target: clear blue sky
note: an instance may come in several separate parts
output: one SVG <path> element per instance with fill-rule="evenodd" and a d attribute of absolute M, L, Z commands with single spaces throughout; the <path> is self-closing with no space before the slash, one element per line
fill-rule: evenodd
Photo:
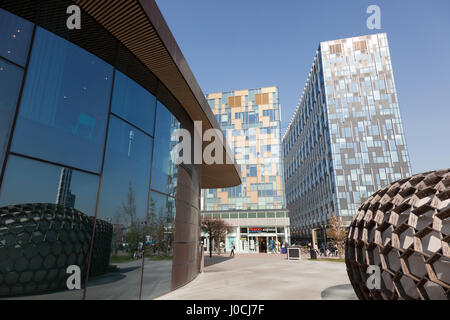
<path fill-rule="evenodd" d="M 387 32 L 400 106 L 412 167 L 414 173 L 450 167 L 450 0 L 388 0 L 384 1 L 370 0 L 278 0 L 156 0 L 164 16 L 204 93 L 272 86 L 279 86 L 282 111 L 282 134 L 295 110 L 303 88 L 319 42 L 379 32 Z M 366 26 L 366 9 L 371 3 L 381 7 L 381 30 L 369 30 Z"/>

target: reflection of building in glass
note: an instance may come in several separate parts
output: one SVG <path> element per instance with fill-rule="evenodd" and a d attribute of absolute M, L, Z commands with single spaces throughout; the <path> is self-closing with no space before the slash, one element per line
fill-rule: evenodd
<path fill-rule="evenodd" d="M 172 154 L 170 154 L 168 158 L 168 166 L 167 183 L 169 191 L 169 194 L 176 194 L 177 178 L 177 165 L 174 164 L 172 160 Z M 173 150 L 175 146 L 180 142 L 175 139 L 173 139 L 172 134 L 174 131 L 180 128 L 180 124 L 178 120 L 176 118 L 172 117 L 170 121 L 170 150 Z"/>
<path fill-rule="evenodd" d="M 58 189 L 57 193 L 56 204 L 67 207 L 75 208 L 75 203 L 76 195 L 72 193 L 70 188 L 72 176 L 72 169 L 66 168 L 62 168 L 60 177 L 58 185 Z"/>
<path fill-rule="evenodd" d="M 297 109 L 283 138 L 284 174 L 286 186 L 287 206 L 290 211 L 293 236 L 300 238 L 309 236 L 313 228 L 324 228 L 331 214 L 335 213 L 349 221 L 364 200 L 383 186 L 410 175 L 409 159 L 403 131 L 386 33 L 371 35 L 325 42 L 321 42 L 316 55 Z"/>
<path fill-rule="evenodd" d="M 129 132 L 129 136 L 128 151 L 128 157 L 130 157 L 131 153 L 131 149 L 134 138 L 134 134 L 133 130 L 130 130 Z"/>
<path fill-rule="evenodd" d="M 202 192 L 203 217 L 221 217 L 234 227 L 227 235 L 227 249 L 232 241 L 239 251 L 267 251 L 270 239 L 277 239 L 281 241 L 289 241 L 289 221 L 284 204 L 284 191 L 281 166 L 280 139 L 280 122 L 281 114 L 277 86 L 264 88 L 218 93 L 212 93 L 207 95 L 208 102 L 225 135 L 227 141 L 234 153 L 242 174 L 242 185 L 231 188 L 208 189 Z M 246 229 L 250 227 L 267 227 L 259 234 L 249 234 Z M 250 246 L 250 242 L 261 245 Z"/>

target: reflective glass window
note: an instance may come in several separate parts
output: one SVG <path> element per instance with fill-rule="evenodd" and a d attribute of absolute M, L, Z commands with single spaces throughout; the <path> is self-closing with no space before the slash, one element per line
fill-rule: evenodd
<path fill-rule="evenodd" d="M 99 180 L 98 176 L 33 160 L 11 155 L 8 160 L 4 178 L 0 192 L 0 216 L 3 222 L 0 229 L 0 297 L 22 295 L 32 299 L 82 299 L 82 290 L 67 290 L 67 268 L 72 265 L 80 266 L 80 275 L 87 269 L 88 256 L 92 231 L 92 220 L 88 217 L 94 215 Z M 74 208 L 79 211 L 74 211 L 69 208 Z"/>
<path fill-rule="evenodd" d="M 257 166 L 255 165 L 247 165 L 247 176 L 250 177 L 256 177 L 257 175 Z"/>
<path fill-rule="evenodd" d="M 150 196 L 149 209 L 149 216 L 145 242 L 145 258 L 143 284 L 143 299 L 149 299 L 154 298 L 162 295 L 170 291 L 171 287 L 172 264 L 174 231 L 175 207 L 175 200 L 167 196 L 152 192 Z"/>
<path fill-rule="evenodd" d="M 5 10 L 0 8 L 0 30 L 3 30 L 0 34 L 0 55 L 22 66 L 25 66 L 33 30 L 33 23 L 19 17 Z"/>
<path fill-rule="evenodd" d="M 152 138 L 148 136 L 117 118 L 112 116 L 110 122 L 104 168 L 99 212 L 99 216 L 105 218 L 111 218 L 115 217 L 117 212 L 122 210 L 124 205 L 129 200 L 134 203 L 136 214 L 141 221 L 145 220 L 148 197 L 152 146 Z"/>
<path fill-rule="evenodd" d="M 13 120 L 22 80 L 23 70 L 16 66 L 0 58 L 0 171 L 1 171 L 6 150 L 9 138 L 9 135 Z"/>
<path fill-rule="evenodd" d="M 16 156 L 10 155 L 6 168 L 0 194 L 0 206 L 4 206 L 31 203 L 51 203 L 61 205 L 65 207 L 74 208 L 89 216 L 93 216 L 95 212 L 95 208 L 98 185 L 98 176 L 66 168 L 24 158 Z"/>
<path fill-rule="evenodd" d="M 276 216 L 277 218 L 281 218 L 285 217 L 286 214 L 283 212 L 276 212 Z"/>
<path fill-rule="evenodd" d="M 112 112 L 153 136 L 154 121 L 156 104 L 156 98 L 149 92 L 134 81 L 118 71 L 116 71 L 114 85 L 112 105 Z"/>
<path fill-rule="evenodd" d="M 112 67 L 95 56 L 71 43 L 49 32 L 39 28 L 36 33 L 34 45 L 13 140 L 13 151 L 35 157 L 62 164 L 95 172 L 99 172 L 101 167 L 112 78 Z"/>
<path fill-rule="evenodd" d="M 148 136 L 114 116 L 111 116 L 105 158 L 98 215 L 98 219 L 113 224 L 113 243 L 111 255 L 111 266 L 115 271 L 96 278 L 90 278 L 87 293 L 87 299 L 138 299 L 141 277 L 141 268 L 147 215 L 152 145 L 152 138 Z"/>
<path fill-rule="evenodd" d="M 171 136 L 173 131 L 179 128 L 179 122 L 163 104 L 158 101 L 157 107 L 156 118 L 155 138 L 154 155 L 152 169 L 151 185 L 152 189 L 171 195 L 175 195 L 177 182 L 177 166 L 172 162 L 170 150 L 179 142 L 177 141 L 172 141 Z"/>

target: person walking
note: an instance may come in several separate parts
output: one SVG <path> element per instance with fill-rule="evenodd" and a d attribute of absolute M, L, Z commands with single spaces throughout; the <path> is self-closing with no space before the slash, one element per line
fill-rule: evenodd
<path fill-rule="evenodd" d="M 274 249 L 274 241 L 275 240 L 271 239 L 269 241 L 269 250 L 270 254 L 272 254 Z"/>
<path fill-rule="evenodd" d="M 230 257 L 234 257 L 234 253 L 235 247 L 234 242 L 231 242 L 231 250 Z"/>
<path fill-rule="evenodd" d="M 281 250 L 282 254 L 286 254 L 287 250 L 286 251 L 287 246 L 285 241 L 284 240 L 282 246 Z"/>

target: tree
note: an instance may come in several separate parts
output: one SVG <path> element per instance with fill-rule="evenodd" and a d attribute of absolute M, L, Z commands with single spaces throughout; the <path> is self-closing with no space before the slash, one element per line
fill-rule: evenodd
<path fill-rule="evenodd" d="M 226 239 L 226 237 L 227 231 L 230 226 L 223 220 L 219 219 L 216 219 L 216 223 L 215 227 L 213 231 L 213 236 L 215 244 L 216 250 L 219 254 L 220 256 L 220 243 L 221 241 Z"/>
<path fill-rule="evenodd" d="M 131 181 L 130 180 L 126 200 L 122 205 L 119 210 L 118 215 L 124 218 L 128 224 L 128 228 L 127 232 L 125 236 L 131 253 L 133 254 L 139 250 L 139 244 L 142 238 L 140 230 L 141 228 L 139 221 L 137 217 L 136 209 L 136 205 L 134 193 Z"/>
<path fill-rule="evenodd" d="M 209 245 L 210 257 L 212 257 L 212 245 L 213 239 L 217 249 L 221 240 L 225 238 L 227 231 L 230 227 L 224 220 L 215 218 L 202 218 L 201 225 L 203 231 L 209 235 Z M 218 251 L 220 254 L 220 247 Z"/>
<path fill-rule="evenodd" d="M 347 235 L 347 231 L 343 219 L 334 214 L 332 214 L 330 219 L 329 222 L 329 229 L 327 233 L 328 237 L 332 238 L 333 242 L 336 247 L 338 251 L 339 257 L 342 257 L 345 249 L 345 240 Z"/>
<path fill-rule="evenodd" d="M 167 196 L 163 207 L 160 202 L 158 207 L 153 199 L 150 200 L 148 213 L 147 216 L 148 226 L 146 229 L 146 234 L 149 238 L 150 246 L 149 246 L 151 250 L 147 250 L 148 254 L 168 256 L 172 256 L 173 244 L 173 229 L 175 224 L 173 212 L 173 204 Z"/>

